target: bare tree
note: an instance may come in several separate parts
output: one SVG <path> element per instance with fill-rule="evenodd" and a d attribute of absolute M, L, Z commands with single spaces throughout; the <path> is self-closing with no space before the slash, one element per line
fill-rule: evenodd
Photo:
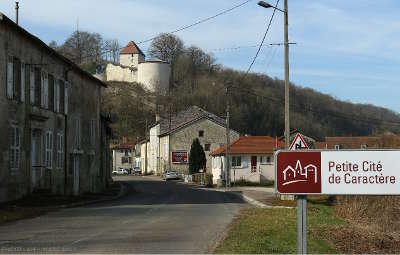
<path fill-rule="evenodd" d="M 105 52 L 107 52 L 111 58 L 111 61 L 114 63 L 118 63 L 119 61 L 120 44 L 119 44 L 118 40 L 114 39 L 108 39 L 110 40 L 106 40 L 104 44 Z"/>
<path fill-rule="evenodd" d="M 174 71 L 176 62 L 178 58 L 182 53 L 184 49 L 184 44 L 182 40 L 178 37 L 172 34 L 162 33 L 157 38 L 153 40 L 148 52 L 151 57 L 160 59 L 161 60 L 169 62 L 171 67 L 170 84 L 170 88 L 174 87 Z"/>

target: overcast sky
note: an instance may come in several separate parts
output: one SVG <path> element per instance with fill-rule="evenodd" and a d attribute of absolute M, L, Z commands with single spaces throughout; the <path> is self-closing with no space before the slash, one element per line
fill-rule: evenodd
<path fill-rule="evenodd" d="M 400 89 L 398 76 L 400 60 L 400 1 L 396 0 L 289 0 L 289 40 L 298 44 L 290 47 L 290 80 L 298 85 L 311 88 L 351 102 L 368 103 L 389 108 L 400 113 Z M 130 39 L 138 42 L 152 37 L 161 32 L 167 32 L 215 14 L 245 1 L 243 0 L 73 0 L 20 0 L 20 25 L 47 43 L 52 40 L 62 43 L 76 28 L 79 19 L 79 29 L 99 33 L 106 39 L 116 38 L 124 46 Z M 187 46 L 196 45 L 208 52 L 212 52 L 221 65 L 246 71 L 257 49 L 250 47 L 237 50 L 223 49 L 233 47 L 254 45 L 260 42 L 273 10 L 257 6 L 257 0 L 253 0 L 241 7 L 224 15 L 192 28 L 178 33 Z M 283 79 L 283 46 L 264 47 L 252 70 Z M 277 43 L 283 41 L 283 15 L 277 11 L 266 43 Z M 0 0 L 0 11 L 14 20 L 14 0 Z M 145 53 L 149 43 L 139 45 Z M 277 0 L 269 0 L 272 5 Z M 283 0 L 279 6 L 283 9 Z"/>

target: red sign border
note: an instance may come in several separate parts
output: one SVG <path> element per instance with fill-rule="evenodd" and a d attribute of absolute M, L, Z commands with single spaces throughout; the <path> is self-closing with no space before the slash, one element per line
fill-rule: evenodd
<path fill-rule="evenodd" d="M 298 132 L 296 135 L 296 136 L 293 141 L 291 145 L 289 146 L 289 150 L 293 150 L 293 145 L 294 147 L 295 142 L 297 139 L 297 137 L 301 137 L 300 138 L 305 145 L 307 147 L 303 149 L 309 149 L 309 147 L 307 143 L 305 141 L 301 133 Z"/>

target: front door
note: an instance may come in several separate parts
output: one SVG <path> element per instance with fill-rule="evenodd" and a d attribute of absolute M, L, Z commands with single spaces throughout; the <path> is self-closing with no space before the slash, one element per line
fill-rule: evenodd
<path fill-rule="evenodd" d="M 41 164 L 41 152 L 40 154 L 41 148 L 41 134 L 40 130 L 36 129 L 34 129 L 33 131 L 32 129 L 31 140 L 31 185 L 32 189 L 38 188 L 40 184 Z"/>
<path fill-rule="evenodd" d="M 73 158 L 74 158 L 73 163 L 73 191 L 74 195 L 78 195 L 79 193 L 79 185 L 80 165 L 80 160 L 79 155 L 74 155 Z"/>
<path fill-rule="evenodd" d="M 251 172 L 256 172 L 257 170 L 257 156 L 251 156 Z"/>

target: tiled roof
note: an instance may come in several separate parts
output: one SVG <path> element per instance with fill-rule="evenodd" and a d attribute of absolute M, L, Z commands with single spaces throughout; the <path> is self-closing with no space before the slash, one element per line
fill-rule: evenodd
<path fill-rule="evenodd" d="M 280 141 L 275 138 L 268 136 L 243 136 L 230 144 L 230 154 L 235 155 L 240 155 L 249 154 L 253 155 L 258 154 L 273 154 L 276 149 L 285 147 L 284 143 Z M 212 152 L 210 155 L 214 156 L 226 154 L 226 146 L 223 146 Z"/>
<path fill-rule="evenodd" d="M 224 127 L 225 127 L 225 120 L 219 117 L 196 106 L 192 106 L 187 109 L 176 114 L 171 116 L 171 118 L 165 118 L 160 121 L 160 136 L 165 135 L 171 133 L 184 127 L 196 121 L 201 119 L 206 118 Z"/>
<path fill-rule="evenodd" d="M 135 42 L 131 41 L 121 50 L 120 54 L 140 54 L 144 56 L 146 55 L 141 51 L 141 50 L 136 44 Z"/>
<path fill-rule="evenodd" d="M 134 140 L 130 141 L 129 141 L 122 143 L 112 146 L 112 149 L 130 149 L 134 147 L 136 143 L 136 141 Z"/>
<path fill-rule="evenodd" d="M 335 145 L 339 145 L 341 150 L 342 149 L 360 149 L 362 145 L 366 145 L 367 148 L 379 148 L 380 146 L 380 138 L 378 137 L 360 136 L 356 137 L 327 137 L 325 138 L 325 142 L 319 142 L 315 144 L 316 149 L 335 149 Z"/>

